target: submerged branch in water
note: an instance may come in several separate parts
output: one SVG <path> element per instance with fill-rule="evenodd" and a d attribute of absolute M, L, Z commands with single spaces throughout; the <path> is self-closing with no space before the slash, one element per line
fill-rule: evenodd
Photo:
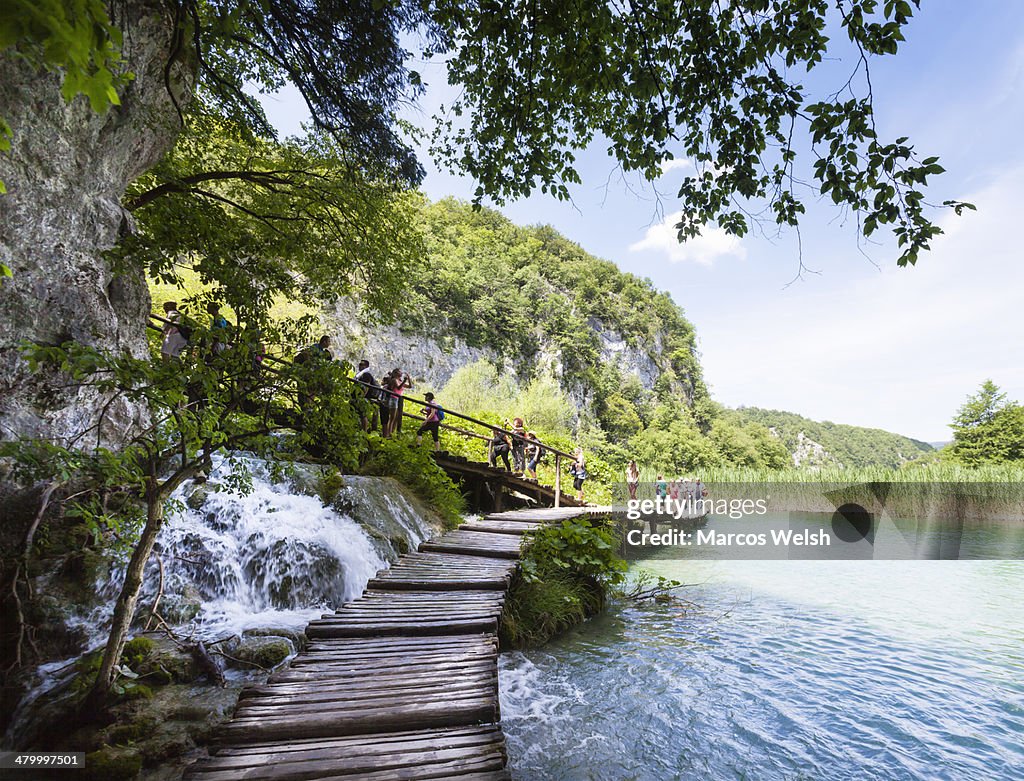
<path fill-rule="evenodd" d="M 637 602 L 649 600 L 662 601 L 677 597 L 674 593 L 680 589 L 703 585 L 702 583 L 692 583 L 686 584 L 642 570 L 628 586 L 620 588 L 616 595 L 621 599 Z"/>

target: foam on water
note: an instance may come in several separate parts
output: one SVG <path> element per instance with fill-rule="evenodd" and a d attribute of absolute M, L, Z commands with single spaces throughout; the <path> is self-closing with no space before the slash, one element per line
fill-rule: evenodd
<path fill-rule="evenodd" d="M 936 779 L 1024 779 L 1024 669 L 1019 592 L 1024 580 L 1024 562 L 867 562 L 859 568 L 846 562 L 708 562 L 648 561 L 643 565 L 665 575 L 704 584 L 685 591 L 690 603 L 617 607 L 539 651 L 504 655 L 500 670 L 503 721 L 513 773 L 523 781 L 596 781 L 737 778 L 762 779 L 877 778 L 925 781 Z"/>
<path fill-rule="evenodd" d="M 158 540 L 158 554 L 163 564 L 165 593 L 199 599 L 201 608 L 194 621 L 200 636 L 221 636 L 257 626 L 284 626 L 299 629 L 323 611 L 358 596 L 375 573 L 387 565 L 362 526 L 350 517 L 324 505 L 318 498 L 295 493 L 287 483 L 272 481 L 262 461 L 245 457 L 217 461 L 208 484 L 223 486 L 231 471 L 241 465 L 252 474 L 252 491 L 245 493 L 229 490 L 208 491 L 198 507 L 184 507 L 170 516 Z M 153 572 L 147 579 L 147 591 L 155 592 Z M 188 489 L 184 488 L 175 498 L 183 499 Z"/>

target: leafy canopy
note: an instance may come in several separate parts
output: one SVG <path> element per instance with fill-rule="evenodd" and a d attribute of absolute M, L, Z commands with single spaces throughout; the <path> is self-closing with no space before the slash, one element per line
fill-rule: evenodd
<path fill-rule="evenodd" d="M 897 54 L 917 0 L 791 0 L 688 1 L 654 0 L 565 4 L 562 0 L 435 2 L 430 15 L 443 31 L 449 81 L 462 89 L 433 135 L 435 153 L 452 167 L 469 173 L 479 181 L 477 196 L 499 200 L 527 195 L 537 188 L 567 200 L 570 184 L 580 182 L 575 153 L 593 143 L 603 143 L 622 169 L 656 179 L 664 162 L 686 156 L 697 168 L 679 188 L 683 216 L 677 226 L 680 241 L 699 235 L 704 224 L 716 223 L 730 233 L 742 236 L 759 216 L 746 208 L 747 201 L 766 202 L 770 216 L 780 225 L 796 226 L 805 210 L 803 198 L 816 192 L 857 213 L 865 238 L 881 226 L 891 226 L 900 247 L 899 265 L 913 264 L 941 229 L 927 216 L 923 191 L 931 176 L 943 173 L 936 157 L 919 157 L 905 137 L 886 142 L 876 133 L 870 75 L 871 57 Z M 855 64 L 848 80 L 831 95 L 817 96 L 800 80 L 840 47 L 832 34 L 847 38 Z M 803 141 L 810 143 L 811 172 L 796 164 Z M 948 201 L 959 212 L 970 205 Z"/>
<path fill-rule="evenodd" d="M 273 93 L 288 83 L 296 87 L 306 102 L 316 127 L 332 136 L 377 175 L 417 184 L 423 172 L 411 149 L 401 137 L 396 115 L 398 106 L 421 90 L 405 69 L 406 52 L 401 42 L 402 34 L 428 25 L 424 4 L 410 0 L 327 0 L 315 3 L 298 0 L 174 0 L 176 28 L 181 37 L 179 55 L 195 54 L 198 72 L 196 96 L 218 114 L 260 136 L 276 136 L 251 88 Z"/>
<path fill-rule="evenodd" d="M 243 130 L 213 116 L 189 112 L 185 131 L 165 160 L 131 185 L 124 200 L 138 222 L 139 232 L 122 240 L 115 253 L 121 258 L 146 267 L 151 278 L 178 283 L 182 266 L 191 266 L 203 283 L 217 286 L 225 302 L 248 323 L 260 322 L 257 314 L 267 312 L 274 296 L 312 303 L 356 292 L 375 310 L 390 310 L 400 298 L 404 273 L 419 258 L 421 242 L 413 220 L 414 196 L 404 194 L 400 185 L 373 178 L 332 135 L 315 132 L 302 139 L 279 141 L 248 138 Z"/>
<path fill-rule="evenodd" d="M 685 3 L 656 0 L 565 4 L 562 0 L 423 0 L 329 0 L 312 4 L 298 0 L 172 0 L 173 33 L 169 59 L 197 72 L 195 96 L 217 115 L 255 135 L 274 137 L 254 91 L 273 92 L 291 82 L 305 99 L 316 126 L 347 146 L 374 176 L 416 184 L 423 175 L 397 115 L 400 107 L 423 91 L 419 74 L 409 70 L 403 41 L 420 39 L 425 57 L 444 57 L 450 82 L 461 90 L 433 131 L 434 156 L 479 181 L 478 201 L 486 195 L 500 202 L 541 190 L 567 199 L 569 185 L 580 181 L 575 154 L 592 143 L 604 143 L 621 168 L 654 179 L 664 162 L 685 156 L 697 167 L 679 189 L 682 217 L 676 226 L 681 240 L 694 237 L 710 222 L 740 236 L 765 213 L 780 225 L 796 226 L 805 211 L 804 198 L 821 194 L 855 215 L 865 238 L 881 227 L 891 228 L 900 248 L 899 265 L 913 264 L 941 230 L 931 219 L 923 191 L 943 170 L 936 157 L 919 155 L 906 137 L 885 140 L 876 133 L 870 66 L 872 58 L 897 54 L 919 0 L 691 0 Z M 12 46 L 41 66 L 66 70 L 65 92 L 84 91 L 101 106 L 117 100 L 119 35 L 98 0 L 33 3 L 17 0 L 0 19 L 0 49 Z M 845 46 L 853 55 L 852 71 L 832 94 L 819 94 L 800 79 Z M 959 214 L 968 204 L 944 201 Z"/>

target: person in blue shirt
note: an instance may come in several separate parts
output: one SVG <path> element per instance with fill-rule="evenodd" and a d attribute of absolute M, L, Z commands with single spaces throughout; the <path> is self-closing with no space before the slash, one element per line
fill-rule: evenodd
<path fill-rule="evenodd" d="M 227 320 L 220 314 L 220 305 L 215 302 L 210 302 L 207 306 L 207 311 L 211 317 L 210 328 L 212 339 L 212 352 L 215 354 L 220 353 L 227 349 L 230 341 L 229 324 Z"/>

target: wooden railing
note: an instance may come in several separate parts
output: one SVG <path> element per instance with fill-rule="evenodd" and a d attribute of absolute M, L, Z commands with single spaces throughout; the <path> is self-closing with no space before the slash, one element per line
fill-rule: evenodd
<path fill-rule="evenodd" d="M 504 427 L 489 423 L 441 405 L 446 417 L 451 416 L 484 428 L 489 431 L 500 431 L 511 439 L 537 446 L 541 452 L 553 453 L 555 460 L 554 506 L 559 508 L 561 497 L 561 470 L 563 457 L 575 462 L 575 455 L 535 440 L 529 440 Z M 464 437 L 480 439 L 489 442 L 492 437 L 446 423 L 441 422 L 438 427 Z M 401 399 L 420 406 L 424 412 L 430 405 L 426 400 L 402 393 Z M 265 353 L 264 362 L 268 361 L 285 366 L 292 366 L 294 362 Z M 347 381 L 368 388 L 377 388 L 383 394 L 389 394 L 387 390 L 382 387 L 363 382 L 352 377 L 345 377 Z M 167 325 L 178 325 L 172 321 L 155 314 L 150 314 L 151 320 Z M 407 412 L 402 412 L 404 417 L 423 422 L 423 417 Z M 163 328 L 150 322 L 147 327 L 162 332 Z M 277 371 L 264 365 L 264 368 L 272 372 Z M 366 400 L 370 405 L 377 402 Z"/>

